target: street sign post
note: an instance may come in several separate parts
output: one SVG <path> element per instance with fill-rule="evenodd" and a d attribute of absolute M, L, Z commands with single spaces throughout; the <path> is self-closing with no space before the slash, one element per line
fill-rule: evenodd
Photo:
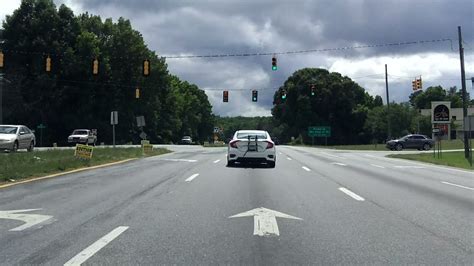
<path fill-rule="evenodd" d="M 327 138 L 330 137 L 331 137 L 331 127 L 329 126 L 310 126 L 312 127 L 308 127 L 308 136 L 312 137 L 312 145 L 314 145 L 314 138 L 317 137 L 324 137 L 326 141 L 325 141 L 327 146 Z"/>
<path fill-rule="evenodd" d="M 40 145 L 42 148 L 43 144 L 43 129 L 47 128 L 46 127 L 46 125 L 43 125 L 42 123 L 36 127 L 38 128 L 36 129 L 40 129 Z"/>
<path fill-rule="evenodd" d="M 139 127 L 144 127 L 146 126 L 145 121 L 145 120 L 144 116 L 137 116 L 136 119 L 138 128 Z"/>
<path fill-rule="evenodd" d="M 111 124 L 113 128 L 113 146 L 115 149 L 115 125 L 119 124 L 118 123 L 118 111 L 112 111 L 111 114 Z"/>
<path fill-rule="evenodd" d="M 468 145 L 469 151 L 469 161 L 471 168 L 473 164 L 472 161 L 472 137 L 471 133 L 474 128 L 474 116 L 469 116 L 465 117 L 463 122 L 464 130 L 464 134 L 467 134 L 468 131 L 469 147 Z"/>

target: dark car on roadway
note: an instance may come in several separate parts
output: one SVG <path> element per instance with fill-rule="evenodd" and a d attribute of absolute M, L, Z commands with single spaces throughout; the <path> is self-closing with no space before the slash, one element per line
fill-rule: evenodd
<path fill-rule="evenodd" d="M 430 150 L 434 145 L 434 140 L 431 139 L 424 135 L 415 134 L 411 134 L 403 137 L 399 139 L 391 140 L 386 143 L 386 147 L 391 150 L 395 150 L 400 151 L 404 149 Z"/>

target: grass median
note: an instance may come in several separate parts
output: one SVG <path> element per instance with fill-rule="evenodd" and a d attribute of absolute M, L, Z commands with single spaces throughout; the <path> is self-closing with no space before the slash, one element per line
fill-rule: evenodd
<path fill-rule="evenodd" d="M 385 144 L 362 144 L 360 145 L 341 145 L 327 146 L 323 146 L 319 145 L 313 147 L 322 148 L 332 149 L 345 150 L 364 150 L 381 151 L 385 151 L 389 150 L 385 147 Z M 446 141 L 442 141 L 442 146 L 443 150 L 447 150 L 462 149 L 464 148 L 464 144 L 461 140 L 457 139 L 457 140 Z M 299 145 L 297 146 L 301 146 L 303 145 Z M 303 146 L 307 146 L 309 145 L 305 145 Z"/>
<path fill-rule="evenodd" d="M 34 151 L 35 152 L 0 153 L 0 183 L 10 182 L 21 179 L 32 177 L 38 177 L 63 172 L 80 168 L 88 167 L 130 159 L 143 157 L 154 156 L 171 152 L 166 149 L 158 148 L 149 153 L 144 156 L 141 148 L 94 148 L 92 159 L 88 160 L 74 158 L 74 149 L 60 150 Z"/>
<path fill-rule="evenodd" d="M 437 154 L 434 158 L 433 153 L 413 154 L 393 154 L 388 156 L 388 157 L 405 159 L 418 161 L 431 163 L 441 165 L 443 165 L 472 170 L 474 169 L 470 164 L 468 160 L 464 158 L 464 152 L 443 152 L 441 158 L 437 158 Z"/>

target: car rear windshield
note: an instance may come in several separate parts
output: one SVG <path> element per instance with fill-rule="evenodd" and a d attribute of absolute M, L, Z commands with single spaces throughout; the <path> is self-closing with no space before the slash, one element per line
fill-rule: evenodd
<path fill-rule="evenodd" d="M 4 126 L 0 126 L 0 134 L 16 134 L 18 127 Z"/>
<path fill-rule="evenodd" d="M 88 135 L 88 132 L 84 130 L 75 130 L 73 133 L 73 135 Z"/>
<path fill-rule="evenodd" d="M 245 133 L 238 133 L 237 136 L 238 139 L 248 139 L 250 135 L 251 140 L 256 138 L 261 139 L 265 139 L 267 138 L 266 133 L 254 132 L 247 132 Z"/>

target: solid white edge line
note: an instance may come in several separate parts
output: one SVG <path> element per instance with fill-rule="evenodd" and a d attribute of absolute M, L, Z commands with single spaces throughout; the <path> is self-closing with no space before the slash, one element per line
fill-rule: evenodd
<path fill-rule="evenodd" d="M 447 167 L 439 166 L 434 164 L 426 163 L 419 163 L 411 161 L 404 159 L 395 158 L 387 157 L 382 157 L 374 156 L 369 154 L 365 154 L 366 157 L 370 157 L 383 160 L 385 161 L 389 161 L 393 163 L 395 161 L 401 162 L 409 164 L 418 165 L 423 167 L 436 168 L 449 171 L 453 171 L 470 174 L 474 174 L 474 172 L 465 170 L 457 169 L 451 167 Z"/>
<path fill-rule="evenodd" d="M 286 157 L 288 158 L 286 159 L 291 161 L 292 159 L 290 157 Z"/>
<path fill-rule="evenodd" d="M 379 168 L 386 168 L 384 167 L 379 165 L 373 164 L 369 164 L 372 166 Z"/>
<path fill-rule="evenodd" d="M 104 247 L 129 228 L 128 226 L 119 226 L 106 235 L 101 238 L 72 258 L 63 265 L 80 265 L 86 261 Z"/>
<path fill-rule="evenodd" d="M 310 171 L 311 171 L 308 167 L 304 166 L 302 166 L 303 169 L 309 172 Z"/>
<path fill-rule="evenodd" d="M 440 182 L 447 185 L 449 185 L 454 186 L 470 190 L 474 190 L 474 188 L 464 186 L 448 182 L 444 181 Z"/>
<path fill-rule="evenodd" d="M 331 164 L 335 165 L 344 166 L 348 166 L 346 164 L 337 162 L 334 162 Z"/>
<path fill-rule="evenodd" d="M 213 162 L 214 164 L 220 162 L 220 159 L 216 160 Z"/>
<path fill-rule="evenodd" d="M 366 200 L 353 192 L 343 187 L 340 187 L 339 190 L 353 198 L 358 201 L 363 201 Z"/>
<path fill-rule="evenodd" d="M 193 174 L 192 176 L 188 177 L 185 181 L 185 182 L 189 182 L 196 178 L 196 177 L 200 175 L 198 174 Z"/>

